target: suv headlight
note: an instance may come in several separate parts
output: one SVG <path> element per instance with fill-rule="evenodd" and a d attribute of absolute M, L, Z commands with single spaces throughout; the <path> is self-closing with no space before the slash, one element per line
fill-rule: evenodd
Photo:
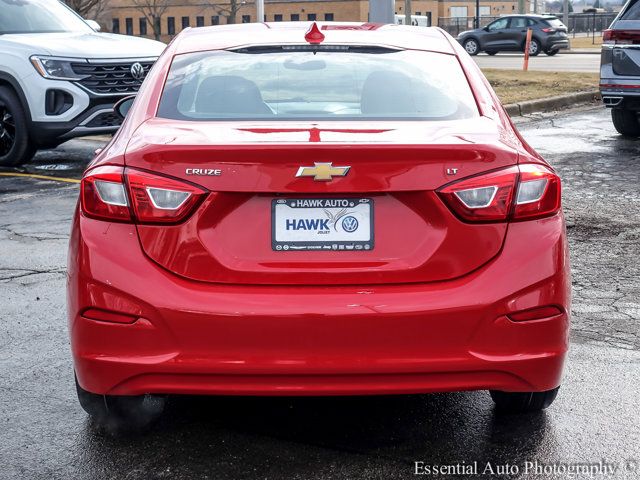
<path fill-rule="evenodd" d="M 31 56 L 30 60 L 34 67 L 42 77 L 57 80 L 80 80 L 86 77 L 86 75 L 75 73 L 71 65 L 73 63 L 85 63 L 87 60 L 79 59 L 73 59 L 44 56 Z"/>

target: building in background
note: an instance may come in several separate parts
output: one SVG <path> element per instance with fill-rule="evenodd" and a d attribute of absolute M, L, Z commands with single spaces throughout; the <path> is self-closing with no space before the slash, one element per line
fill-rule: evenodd
<path fill-rule="evenodd" d="M 232 23 L 242 23 L 257 22 L 255 1 L 228 0 L 109 0 L 108 14 L 101 17 L 101 21 L 109 31 L 116 33 L 154 37 L 167 41 L 186 27 L 196 27 Z M 368 0 L 265 0 L 265 20 L 270 22 L 285 21 L 368 21 L 369 5 Z M 475 0 L 412 0 L 412 14 L 429 18 L 432 26 L 448 22 L 451 17 L 472 27 L 473 22 L 467 18 L 475 17 Z M 496 17 L 501 15 L 517 13 L 519 1 L 489 1 L 481 0 L 480 15 L 486 17 Z M 404 15 L 404 0 L 396 0 L 396 14 Z M 525 12 L 531 12 L 531 0 L 525 0 Z"/>

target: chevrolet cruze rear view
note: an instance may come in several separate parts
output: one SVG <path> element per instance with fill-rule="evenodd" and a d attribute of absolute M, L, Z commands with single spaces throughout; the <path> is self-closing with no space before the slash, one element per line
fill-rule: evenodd
<path fill-rule="evenodd" d="M 548 407 L 557 395 L 568 344 L 570 281 L 560 179 L 551 167 L 521 138 L 475 63 L 455 40 L 439 29 L 370 24 L 292 23 L 235 25 L 187 30 L 174 40 L 152 68 L 119 132 L 85 171 L 70 244 L 68 301 L 70 334 L 80 403 L 94 417 L 144 424 L 161 412 L 167 395 L 366 395 L 488 390 L 500 409 L 527 411 Z"/>

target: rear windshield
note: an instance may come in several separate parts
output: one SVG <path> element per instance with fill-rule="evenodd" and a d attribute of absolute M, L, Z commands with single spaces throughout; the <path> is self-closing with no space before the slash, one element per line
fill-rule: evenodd
<path fill-rule="evenodd" d="M 410 119 L 441 120 L 467 118 L 479 115 L 470 87 L 455 56 L 436 53 L 348 47 L 306 47 L 302 46 L 252 49 L 237 51 L 210 51 L 179 55 L 174 58 L 163 93 L 158 112 L 158 117 L 186 120 L 257 119 L 334 119 L 345 120 Z"/>
<path fill-rule="evenodd" d="M 619 19 L 620 20 L 640 20 L 640 3 L 636 0 L 632 0 Z"/>
<path fill-rule="evenodd" d="M 556 28 L 560 28 L 565 27 L 565 26 L 562 21 L 557 18 L 545 18 L 544 21 L 546 23 L 550 26 Z"/>

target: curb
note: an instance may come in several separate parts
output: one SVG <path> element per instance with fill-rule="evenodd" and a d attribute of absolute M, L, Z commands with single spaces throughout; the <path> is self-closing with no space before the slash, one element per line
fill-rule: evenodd
<path fill-rule="evenodd" d="M 600 94 L 598 90 L 574 93 L 570 94 L 551 97 L 535 100 L 525 101 L 518 103 L 510 104 L 503 106 L 510 116 L 521 116 L 539 112 L 547 112 L 575 106 L 578 104 L 592 103 L 600 100 Z"/>
<path fill-rule="evenodd" d="M 567 50 L 563 50 L 558 53 L 561 54 L 567 54 L 578 55 L 582 54 L 599 55 L 601 54 L 601 49 L 599 48 L 594 48 L 593 49 L 589 49 Z"/>

